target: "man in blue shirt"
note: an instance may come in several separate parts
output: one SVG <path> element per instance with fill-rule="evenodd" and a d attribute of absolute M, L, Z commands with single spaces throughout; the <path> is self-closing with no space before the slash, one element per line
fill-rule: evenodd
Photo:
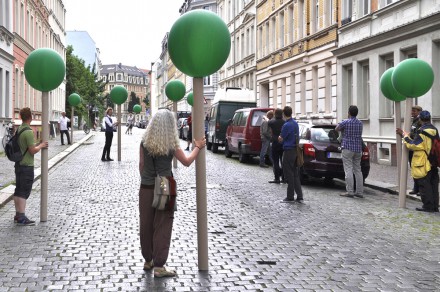
<path fill-rule="evenodd" d="M 282 127 L 280 135 L 278 138 L 279 143 L 283 143 L 283 170 L 285 179 L 288 185 L 287 190 L 287 197 L 282 201 L 287 202 L 294 201 L 294 196 L 296 191 L 297 197 L 296 201 L 301 203 L 303 200 L 303 195 L 299 175 L 298 169 L 296 165 L 297 149 L 299 141 L 299 127 L 296 121 L 292 117 L 292 108 L 289 106 L 285 106 L 283 110 L 283 114 L 285 117 L 286 121 Z"/>
<path fill-rule="evenodd" d="M 350 105 L 348 112 L 348 119 L 342 121 L 336 128 L 337 131 L 343 131 L 342 144 L 342 159 L 344 168 L 347 193 L 340 194 L 341 196 L 348 197 L 355 197 L 363 198 L 363 178 L 361 170 L 362 144 L 362 133 L 363 127 L 362 122 L 357 119 L 358 109 L 356 105 Z M 356 180 L 356 190 L 354 190 L 354 185 L 353 174 Z"/>

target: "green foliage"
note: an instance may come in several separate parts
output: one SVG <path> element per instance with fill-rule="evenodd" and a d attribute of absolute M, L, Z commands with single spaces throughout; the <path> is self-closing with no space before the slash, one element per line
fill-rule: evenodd
<path fill-rule="evenodd" d="M 135 92 L 132 91 L 130 94 L 130 99 L 128 105 L 128 109 L 127 107 L 128 112 L 133 112 L 133 108 L 136 104 L 140 104 L 140 98 L 136 96 Z"/>
<path fill-rule="evenodd" d="M 73 54 L 73 46 L 68 46 L 66 53 L 66 112 L 67 116 L 70 116 L 71 107 L 68 103 L 67 98 L 70 94 L 75 93 L 79 94 L 82 102 L 75 108 L 75 115 L 79 115 L 80 120 L 89 117 L 93 122 L 95 113 L 92 111 L 93 107 L 99 108 L 98 116 L 103 116 L 106 106 L 106 100 L 103 96 L 104 89 L 106 84 L 102 80 L 98 80 L 95 63 L 90 71 L 90 66 L 86 67 L 84 61 Z"/>

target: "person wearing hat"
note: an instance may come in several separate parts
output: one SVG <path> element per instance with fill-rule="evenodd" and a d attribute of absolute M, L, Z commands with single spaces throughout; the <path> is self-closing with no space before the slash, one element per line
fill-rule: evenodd
<path fill-rule="evenodd" d="M 410 133 L 410 138 L 413 139 L 415 138 L 416 134 L 419 129 L 421 125 L 421 123 L 419 117 L 420 112 L 423 110 L 421 106 L 417 105 L 413 105 L 412 108 L 411 112 L 412 122 Z M 414 180 L 413 187 L 409 194 L 418 195 L 419 195 L 419 188 L 415 179 Z M 413 155 L 413 151 L 409 150 L 409 158 L 408 160 L 411 168 L 411 163 Z M 402 135 L 402 129 L 398 128 L 397 127 L 396 132 L 401 135 Z"/>
<path fill-rule="evenodd" d="M 411 174 L 416 181 L 418 185 L 423 205 L 422 208 L 416 208 L 417 211 L 432 212 L 439 212 L 439 193 L 438 189 L 439 179 L 438 171 L 437 167 L 432 167 L 428 159 L 428 154 L 430 153 L 432 145 L 432 139 L 424 134 L 422 133 L 425 132 L 432 136 L 439 137 L 437 128 L 431 124 L 431 113 L 423 109 L 419 114 L 421 125 L 414 138 L 411 138 L 410 134 L 402 130 L 403 142 L 408 149 L 413 151 L 413 155 L 411 165 Z"/>

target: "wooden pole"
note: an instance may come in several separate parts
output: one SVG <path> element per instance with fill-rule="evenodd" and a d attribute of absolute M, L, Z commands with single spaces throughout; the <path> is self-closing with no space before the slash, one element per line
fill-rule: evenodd
<path fill-rule="evenodd" d="M 74 117 L 74 108 L 75 107 L 71 106 L 71 117 L 70 121 L 71 129 L 71 137 L 70 137 L 71 139 L 70 140 L 73 145 L 73 133 Z"/>
<path fill-rule="evenodd" d="M 40 222 L 47 222 L 48 196 L 47 192 L 48 190 L 48 148 L 42 148 L 41 151 L 41 192 L 40 215 Z M 49 137 L 49 92 L 42 92 L 42 132 L 41 141 L 48 141 Z"/>
<path fill-rule="evenodd" d="M 117 116 L 118 123 L 117 127 L 118 127 L 117 133 L 118 147 L 118 161 L 121 161 L 121 115 L 122 117 L 121 110 L 121 106 L 119 103 L 118 107 L 118 111 Z"/>
<path fill-rule="evenodd" d="M 177 103 L 175 100 L 173 103 L 173 112 L 175 113 L 176 121 L 178 120 L 177 111 Z M 173 167 L 176 168 L 177 168 L 177 160 L 175 156 L 173 158 Z M 176 126 L 177 128 L 177 123 Z"/>
<path fill-rule="evenodd" d="M 400 173 L 399 196 L 399 208 L 406 208 L 406 195 L 407 187 L 408 165 L 408 150 L 405 145 L 402 148 L 402 152 L 401 169 Z M 412 99 L 407 97 L 406 101 L 406 105 L 404 117 L 404 131 L 409 133 L 411 125 L 411 119 Z"/>
<path fill-rule="evenodd" d="M 400 135 L 396 133 L 396 146 L 397 166 L 397 172 L 398 170 L 397 178 L 397 182 L 398 188 L 400 191 L 400 179 L 401 169 L 402 149 L 402 140 Z M 400 128 L 402 127 L 401 122 L 401 103 L 400 101 L 396 101 L 395 103 L 394 101 L 395 109 L 395 128 Z"/>
<path fill-rule="evenodd" d="M 198 155 L 196 161 L 196 187 L 197 209 L 198 251 L 198 260 L 199 270 L 206 271 L 209 269 L 208 258 L 208 237 L 207 228 L 208 224 L 207 219 L 207 198 L 206 175 L 206 155 L 205 148 L 203 148 Z M 203 78 L 193 78 L 193 91 L 194 97 L 192 122 L 193 138 L 200 141 L 204 136 L 204 110 L 203 105 L 204 101 L 203 94 Z"/>

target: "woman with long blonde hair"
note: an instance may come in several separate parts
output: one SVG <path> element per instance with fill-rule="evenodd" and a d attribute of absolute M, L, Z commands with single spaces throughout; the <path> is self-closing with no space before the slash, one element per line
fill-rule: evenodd
<path fill-rule="evenodd" d="M 164 267 L 168 257 L 171 238 L 174 215 L 174 210 L 158 210 L 152 207 L 154 195 L 154 184 L 156 175 L 165 176 L 172 176 L 172 160 L 175 156 L 184 166 L 190 166 L 206 143 L 205 138 L 197 141 L 194 138 L 194 148 L 191 153 L 187 156 L 180 147 L 175 117 L 171 111 L 165 109 L 161 109 L 152 117 L 142 138 L 140 149 L 139 169 L 141 177 L 141 184 L 139 192 L 140 236 L 141 249 L 142 255 L 145 261 L 144 266 L 144 270 L 150 270 L 154 268 L 154 277 L 172 277 L 176 275 L 176 271 L 168 270 Z"/>

